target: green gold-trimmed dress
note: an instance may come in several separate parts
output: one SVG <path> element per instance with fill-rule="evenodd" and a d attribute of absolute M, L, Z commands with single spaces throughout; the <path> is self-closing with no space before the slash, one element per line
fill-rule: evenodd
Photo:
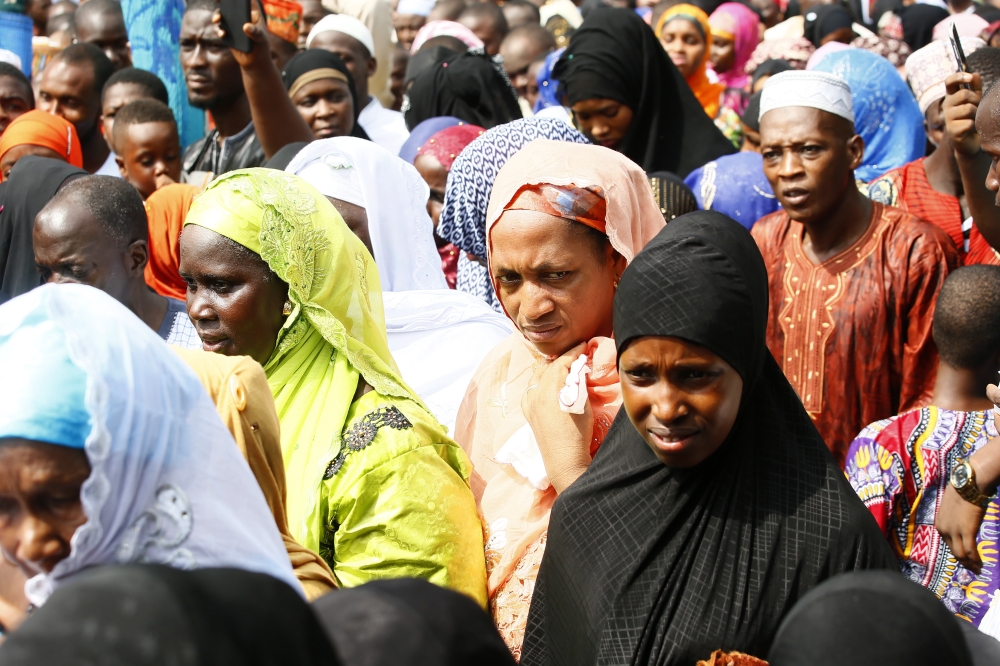
<path fill-rule="evenodd" d="M 290 532 L 300 543 L 324 556 L 341 586 L 350 587 L 378 578 L 417 577 L 466 593 L 485 606 L 486 593 L 482 530 L 469 484 L 471 466 L 465 454 L 401 378 L 387 345 L 379 279 L 374 260 L 326 198 L 302 179 L 280 171 L 247 168 L 218 178 L 194 202 L 184 224 L 203 226 L 257 253 L 288 286 L 292 310 L 277 338 L 275 349 L 264 367 L 279 416 L 288 488 L 287 506 Z M 354 399 L 362 378 L 373 390 Z"/>

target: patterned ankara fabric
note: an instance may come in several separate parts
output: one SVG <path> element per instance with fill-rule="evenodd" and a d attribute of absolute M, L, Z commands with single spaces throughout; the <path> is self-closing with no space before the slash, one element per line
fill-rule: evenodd
<path fill-rule="evenodd" d="M 953 241 L 963 264 L 985 263 L 985 259 L 993 254 L 992 249 L 974 225 L 967 231 L 963 229 L 963 217 L 959 199 L 936 191 L 928 182 L 923 157 L 900 168 L 890 171 L 868 184 L 868 196 L 874 201 L 901 209 L 942 229 Z"/>
<path fill-rule="evenodd" d="M 580 187 L 543 184 L 524 185 L 504 208 L 505 211 L 514 210 L 523 210 L 539 212 L 586 225 L 602 233 L 606 233 L 606 223 L 607 207 L 602 188 L 598 186 Z"/>
<path fill-rule="evenodd" d="M 482 536 L 468 479 L 471 471 L 468 459 L 401 377 L 388 346 L 379 276 L 372 257 L 329 201 L 301 178 L 271 169 L 240 170 L 216 179 L 194 203 L 184 224 L 203 226 L 238 243 L 262 257 L 281 280 L 288 282 L 292 311 L 278 335 L 271 357 L 264 365 L 280 422 L 287 483 L 289 531 L 300 544 L 322 555 L 332 567 L 339 587 L 353 587 L 375 578 L 420 577 L 465 593 L 485 605 L 485 565 L 482 555 Z M 354 400 L 361 379 L 374 389 Z"/>
<path fill-rule="evenodd" d="M 846 474 L 849 481 L 875 518 L 889 542 L 903 572 L 909 579 L 933 591 L 953 613 L 1000 641 L 1000 570 L 995 547 L 1000 539 L 1000 499 L 994 498 L 988 507 L 977 537 L 977 545 L 983 557 L 983 569 L 978 577 L 957 561 L 934 524 L 943 494 L 955 463 L 978 451 L 988 440 L 999 436 L 991 412 L 959 412 L 928 406 L 868 425 L 851 444 L 847 454 Z"/>
<path fill-rule="evenodd" d="M 778 210 L 780 205 L 763 171 L 763 160 L 758 152 L 742 152 L 719 158 L 692 172 L 685 181 L 694 193 L 701 210 L 715 210 L 725 214 L 749 229 L 761 218 Z"/>
<path fill-rule="evenodd" d="M 948 273 L 960 263 L 953 244 L 942 230 L 900 210 L 873 203 L 872 222 L 860 238 L 850 247 L 819 265 L 813 264 L 802 249 L 803 224 L 791 220 L 784 210 L 759 220 L 751 231 L 769 268 L 770 310 L 768 321 L 768 346 L 841 466 L 850 443 L 865 424 L 929 403 L 936 375 L 937 352 L 931 332 L 935 298 Z"/>
<path fill-rule="evenodd" d="M 736 422 L 720 448 L 704 462 L 690 469 L 673 469 L 660 462 L 622 410 L 589 469 L 555 501 L 549 528 L 547 549 L 536 585 L 521 662 L 524 666 L 598 664 L 689 666 L 719 648 L 764 655 L 783 617 L 801 596 L 830 576 L 855 569 L 895 567 L 890 548 L 828 452 L 764 342 L 768 305 L 767 269 L 748 231 L 718 212 L 695 212 L 672 221 L 649 243 L 623 275 L 615 300 L 615 328 L 619 352 L 640 335 L 677 336 L 713 350 L 743 377 L 744 392 Z"/>
<path fill-rule="evenodd" d="M 535 139 L 544 138 L 583 144 L 590 144 L 584 135 L 560 120 L 534 117 L 497 126 L 489 130 L 467 146 L 455 160 L 449 173 L 444 201 L 437 232 L 440 237 L 452 243 L 463 251 L 458 266 L 457 289 L 481 298 L 497 311 L 502 311 L 485 266 L 463 255 L 469 253 L 485 261 L 487 257 L 486 236 L 486 212 L 494 182 L 501 168 L 516 152 Z"/>
<path fill-rule="evenodd" d="M 924 118 L 909 88 L 893 67 L 885 58 L 861 49 L 851 49 L 827 55 L 812 71 L 832 73 L 844 79 L 850 85 L 853 101 L 856 131 L 864 139 L 865 149 L 862 164 L 855 172 L 857 179 L 868 182 L 888 171 L 924 156 L 926 148 L 926 139 L 923 127 Z"/>

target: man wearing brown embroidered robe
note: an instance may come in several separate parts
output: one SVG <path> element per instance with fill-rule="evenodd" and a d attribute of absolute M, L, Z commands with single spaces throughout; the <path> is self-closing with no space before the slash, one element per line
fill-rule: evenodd
<path fill-rule="evenodd" d="M 752 230 L 768 268 L 770 296 L 767 343 L 841 467 L 849 444 L 866 424 L 927 404 L 932 392 L 936 373 L 937 352 L 931 334 L 934 301 L 946 275 L 959 264 L 955 247 L 944 231 L 901 210 L 870 201 L 856 189 L 853 171 L 862 161 L 865 143 L 855 132 L 850 87 L 840 78 L 826 73 L 794 71 L 776 75 L 766 84 L 761 102 L 761 138 L 765 172 L 784 209 L 761 219 Z"/>

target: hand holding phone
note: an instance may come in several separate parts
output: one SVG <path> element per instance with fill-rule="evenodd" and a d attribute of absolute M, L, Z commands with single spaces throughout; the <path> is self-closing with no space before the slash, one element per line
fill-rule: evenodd
<path fill-rule="evenodd" d="M 222 41 L 228 46 L 244 53 L 250 53 L 254 46 L 253 42 L 245 33 L 243 29 L 244 24 L 252 22 L 251 17 L 251 0 L 219 0 L 221 15 L 220 28 L 225 31 Z"/>

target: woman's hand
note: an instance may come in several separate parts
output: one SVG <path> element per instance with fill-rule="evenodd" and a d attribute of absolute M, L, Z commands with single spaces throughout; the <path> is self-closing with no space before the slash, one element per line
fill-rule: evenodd
<path fill-rule="evenodd" d="M 558 494 L 575 481 L 585 471 L 591 462 L 590 447 L 594 426 L 593 413 L 588 399 L 583 414 L 574 414 L 562 411 L 559 405 L 559 391 L 564 386 L 571 364 L 588 348 L 583 342 L 547 365 L 538 365 L 522 398 L 522 410 L 531 428 L 542 455 L 549 479 Z M 580 389 L 586 390 L 585 383 Z"/>
<path fill-rule="evenodd" d="M 251 40 L 253 47 L 248 54 L 234 48 L 230 49 L 234 58 L 243 69 L 252 69 L 269 64 L 273 67 L 273 61 L 270 55 L 270 46 L 267 37 L 267 29 L 265 19 L 258 0 L 251 0 L 251 22 L 243 24 L 242 29 L 245 35 Z M 215 10 L 211 21 L 217 25 L 217 33 L 220 38 L 225 38 L 227 33 L 221 24 L 221 10 Z"/>
<path fill-rule="evenodd" d="M 981 571 L 983 563 L 977 548 L 976 539 L 985 514 L 985 510 L 963 499 L 949 482 L 946 486 L 935 522 L 935 526 L 941 534 L 952 553 L 961 564 L 978 575 Z M 994 439 L 989 441 L 968 459 L 975 473 L 977 484 L 981 492 L 989 496 L 995 494 L 997 484 L 1000 480 L 1000 439 Z M 1000 388 L 991 384 L 987 389 L 987 396 L 996 404 L 1000 397 Z M 995 425 L 997 420 L 995 411 L 993 416 Z"/>

